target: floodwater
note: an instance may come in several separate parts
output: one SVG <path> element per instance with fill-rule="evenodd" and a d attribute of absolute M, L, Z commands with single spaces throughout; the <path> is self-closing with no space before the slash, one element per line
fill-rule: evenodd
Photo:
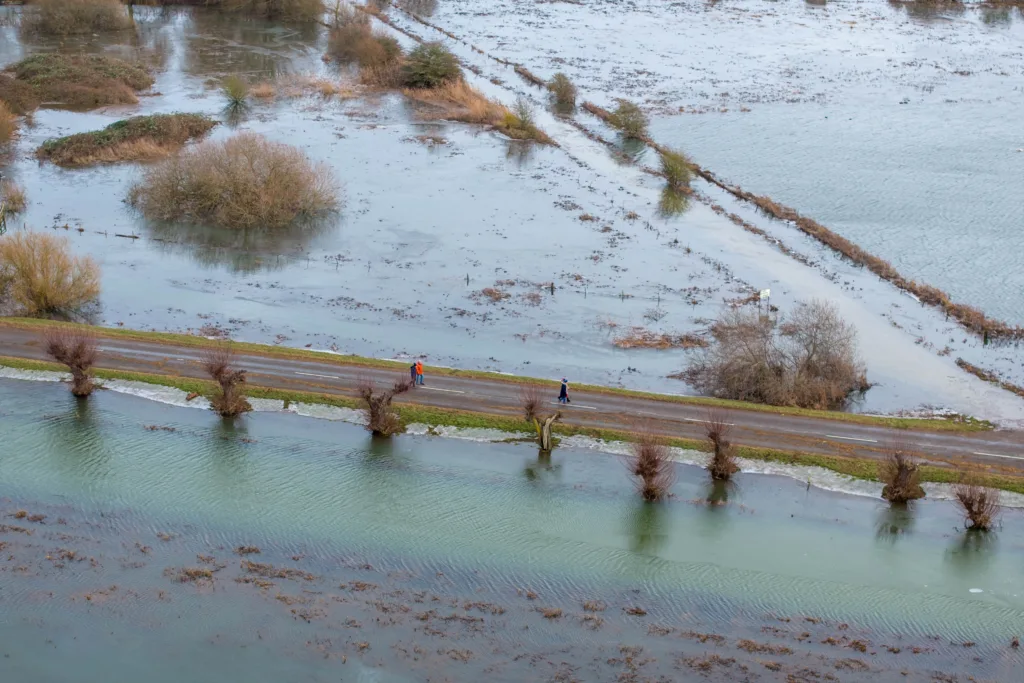
<path fill-rule="evenodd" d="M 1024 424 L 1024 402 L 957 369 L 956 356 L 1015 377 L 1020 361 L 1016 347 L 986 348 L 941 316 L 840 260 L 786 225 L 768 221 L 698 182 L 697 189 L 781 239 L 807 261 L 799 262 L 695 201 L 678 217 L 659 215 L 660 184 L 544 110 L 543 93 L 526 89 L 511 70 L 453 41 L 453 49 L 482 72 L 472 83 L 508 103 L 520 92 L 537 103 L 539 123 L 562 145 L 558 149 L 523 146 L 473 126 L 422 121 L 414 107 L 397 95 L 358 92 L 344 98 L 297 97 L 253 104 L 239 120 L 226 116 L 215 82 L 228 73 L 242 73 L 253 81 L 311 74 L 349 81 L 352 75 L 322 62 L 324 31 L 225 19 L 198 10 L 138 11 L 139 33 L 131 39 L 91 36 L 59 45 L 22 39 L 13 26 L 0 26 L 0 62 L 9 63 L 35 52 L 57 49 L 104 52 L 142 59 L 154 67 L 157 83 L 138 105 L 81 113 L 42 109 L 1 162 L 0 170 L 26 186 L 30 206 L 15 229 L 56 230 L 103 265 L 103 291 L 98 323 L 186 331 L 391 358 L 422 356 L 430 363 L 685 393 L 686 384 L 667 377 L 686 363 L 687 351 L 618 350 L 611 342 L 634 326 L 667 332 L 701 331 L 729 304 L 767 286 L 782 311 L 811 296 L 828 297 L 858 329 L 869 378 L 877 384 L 854 409 L 883 412 L 932 408 L 957 411 L 1010 424 Z M 157 225 L 141 220 L 122 201 L 141 169 L 134 163 L 66 171 L 35 160 L 34 148 L 50 137 L 99 128 L 130 114 L 181 111 L 202 111 L 224 119 L 213 138 L 248 129 L 301 146 L 311 157 L 330 163 L 343 189 L 345 204 L 339 215 L 320 224 L 278 232 L 227 232 L 203 226 Z M 535 34 L 512 50 L 506 42 L 489 43 L 473 32 L 474 20 L 455 2 L 403 4 L 467 35 L 495 55 L 522 58 Z M 393 6 L 395 22 L 426 38 L 438 37 Z M 575 4 L 529 4 L 539 12 L 588 13 Z M 590 80 L 563 64 L 585 89 L 608 82 L 606 70 Z M 480 295 L 489 286 L 509 295 L 498 302 Z M 615 44 L 611 57 L 630 46 Z M 655 112 L 663 117 L 668 96 Z"/>
<path fill-rule="evenodd" d="M 0 624 L 0 670 L 13 680 L 63 680 L 72 666 L 78 681 L 100 681 L 145 675 L 148 680 L 470 680 L 624 680 L 684 679 L 702 673 L 716 680 L 837 677 L 841 680 L 931 680 L 932 672 L 1010 682 L 1024 661 L 1009 643 L 1021 628 L 1024 599 L 1018 584 L 1024 545 L 1019 512 L 1006 511 L 1002 528 L 985 536 L 964 534 L 950 503 L 930 500 L 896 513 L 876 499 L 831 493 L 781 477 L 741 474 L 730 487 L 713 487 L 701 469 L 679 464 L 672 499 L 657 506 L 640 502 L 618 457 L 563 447 L 541 460 L 532 445 L 411 436 L 375 442 L 360 427 L 279 413 L 255 413 L 229 424 L 207 411 L 175 407 L 107 391 L 77 402 L 61 384 L 0 379 L 0 601 L 6 618 Z M 176 580 L 181 568 L 209 569 L 212 577 L 193 582 Z M 260 552 L 238 556 L 239 546 L 256 546 Z"/>

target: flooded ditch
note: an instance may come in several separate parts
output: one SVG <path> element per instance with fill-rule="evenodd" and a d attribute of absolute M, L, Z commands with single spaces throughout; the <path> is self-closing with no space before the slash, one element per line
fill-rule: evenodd
<path fill-rule="evenodd" d="M 741 473 L 730 487 L 713 487 L 699 468 L 679 464 L 673 498 L 661 505 L 642 504 L 617 456 L 564 446 L 542 460 L 531 446 L 415 435 L 376 443 L 358 426 L 273 412 L 250 414 L 232 425 L 210 413 L 103 391 L 80 403 L 57 384 L 1 379 L 0 384 L 0 590 L 3 669 L 19 680 L 61 680 L 71 666 L 84 682 L 142 674 L 152 680 L 213 680 L 242 676 L 256 680 L 432 680 L 483 677 L 496 680 L 676 680 L 704 675 L 713 680 L 933 680 L 934 674 L 1009 682 L 1023 662 L 1011 643 L 1020 628 L 1024 599 L 1016 584 L 1024 548 L 1017 510 L 1005 511 L 1005 526 L 987 536 L 964 534 L 949 503 L 925 500 L 908 511 L 892 511 L 879 500 L 824 491 L 787 478 Z"/>

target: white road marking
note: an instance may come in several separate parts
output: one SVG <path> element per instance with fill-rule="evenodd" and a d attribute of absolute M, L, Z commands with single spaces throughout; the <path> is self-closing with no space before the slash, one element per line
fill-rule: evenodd
<path fill-rule="evenodd" d="M 418 388 L 427 389 L 429 390 L 446 392 L 450 393 L 465 394 L 466 392 L 464 391 L 448 389 L 441 388 L 423 385 L 418 385 L 417 389 Z"/>
<path fill-rule="evenodd" d="M 295 371 L 295 374 L 300 375 L 310 376 L 323 378 L 338 379 L 342 379 L 338 376 L 313 373 L 310 373 Z"/>
<path fill-rule="evenodd" d="M 824 435 L 828 438 L 840 439 L 856 441 L 872 443 L 877 443 L 877 440 L 871 439 L 867 439 L 851 437 L 847 437 L 834 435 Z"/>
<path fill-rule="evenodd" d="M 1006 455 L 986 453 L 984 452 L 973 452 L 974 455 L 978 455 L 982 456 L 1003 458 L 1019 460 L 1024 460 L 1024 457 Z"/>
<path fill-rule="evenodd" d="M 702 419 L 688 418 L 682 418 L 682 420 L 692 422 L 699 423 L 703 423 L 707 421 Z M 735 426 L 735 423 L 722 423 L 726 426 Z"/>
<path fill-rule="evenodd" d="M 598 410 L 598 408 L 589 406 L 575 404 L 571 403 L 567 404 L 560 404 L 557 400 L 550 403 L 553 405 L 564 405 L 567 407 L 586 409 L 594 410 Z"/>

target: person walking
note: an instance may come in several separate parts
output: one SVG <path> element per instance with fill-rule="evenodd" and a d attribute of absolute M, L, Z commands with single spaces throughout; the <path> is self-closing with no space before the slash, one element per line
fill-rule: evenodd
<path fill-rule="evenodd" d="M 568 395 L 568 382 L 566 378 L 562 378 L 561 383 L 559 397 L 559 403 L 565 404 L 571 402 Z"/>
<path fill-rule="evenodd" d="M 424 385 L 423 365 L 421 360 L 417 360 L 415 364 L 415 383 L 419 385 Z"/>
<path fill-rule="evenodd" d="M 416 363 L 411 364 L 409 369 L 410 373 L 410 380 L 413 385 L 417 384 L 416 383 Z"/>

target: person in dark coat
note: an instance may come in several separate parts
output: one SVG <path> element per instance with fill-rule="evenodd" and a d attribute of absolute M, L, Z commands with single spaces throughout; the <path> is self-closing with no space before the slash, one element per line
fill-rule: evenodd
<path fill-rule="evenodd" d="M 559 397 L 559 402 L 564 404 L 570 402 L 568 395 L 568 382 L 566 378 L 562 378 L 561 383 Z"/>

